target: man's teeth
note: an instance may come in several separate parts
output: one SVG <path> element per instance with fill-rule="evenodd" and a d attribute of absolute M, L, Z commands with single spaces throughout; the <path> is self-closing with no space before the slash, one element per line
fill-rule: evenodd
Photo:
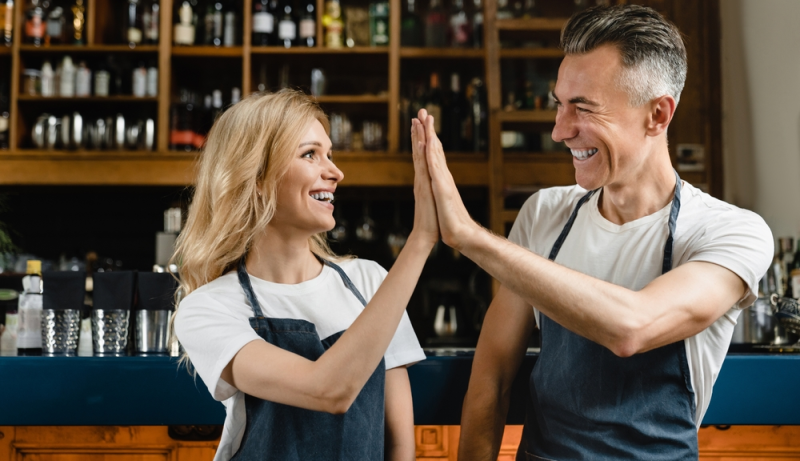
<path fill-rule="evenodd" d="M 595 148 L 593 149 L 582 150 L 574 149 L 570 149 L 572 155 L 580 160 L 584 160 L 590 157 L 599 151 Z"/>
<path fill-rule="evenodd" d="M 333 202 L 334 198 L 334 197 L 333 193 L 329 192 L 316 192 L 318 193 L 314 193 L 310 194 L 312 198 L 313 198 L 320 201 L 324 201 Z"/>

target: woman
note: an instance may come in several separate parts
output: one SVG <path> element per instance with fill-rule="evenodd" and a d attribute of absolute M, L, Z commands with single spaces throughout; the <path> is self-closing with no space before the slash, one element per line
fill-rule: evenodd
<path fill-rule="evenodd" d="M 439 236 L 434 203 L 420 139 L 424 139 L 420 122 L 414 120 L 415 209 L 414 228 L 389 274 L 373 261 L 336 257 L 325 244 L 324 233 L 334 227 L 332 195 L 344 175 L 332 161 L 327 118 L 311 98 L 291 89 L 273 94 L 251 96 L 227 110 L 213 126 L 200 161 L 196 187 L 185 230 L 178 239 L 176 258 L 181 264 L 181 284 L 185 295 L 175 316 L 175 333 L 214 398 L 224 402 L 227 413 L 223 434 L 215 459 L 348 460 L 414 459 L 413 409 L 406 366 L 425 358 L 404 310 L 426 259 Z"/>

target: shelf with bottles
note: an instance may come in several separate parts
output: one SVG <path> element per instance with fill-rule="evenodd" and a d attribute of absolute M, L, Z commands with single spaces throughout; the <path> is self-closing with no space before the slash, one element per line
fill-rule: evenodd
<path fill-rule="evenodd" d="M 359 46 L 353 47 L 332 48 L 316 47 L 296 47 L 290 48 L 265 46 L 259 47 L 254 46 L 250 50 L 252 54 L 265 55 L 284 55 L 288 54 L 297 55 L 345 55 L 349 54 L 358 55 L 388 55 L 389 51 L 388 48 L 382 47 Z"/>
<path fill-rule="evenodd" d="M 401 47 L 409 48 L 458 49 L 483 49 L 483 27 L 484 7 L 481 0 L 448 0 L 444 2 L 440 0 L 402 0 L 401 9 L 400 31 Z"/>
<path fill-rule="evenodd" d="M 221 89 L 206 90 L 208 86 L 191 89 L 181 88 L 178 99 L 173 101 L 170 110 L 168 146 L 170 151 L 183 152 L 190 152 L 200 150 L 205 143 L 206 136 L 217 117 L 231 104 L 235 104 L 241 97 L 240 87 L 230 87 L 229 94 L 224 94 Z"/>
<path fill-rule="evenodd" d="M 532 47 L 528 48 L 504 48 L 500 50 L 500 57 L 507 59 L 560 59 L 564 57 L 564 53 L 560 48 L 554 47 Z"/>
<path fill-rule="evenodd" d="M 556 31 L 560 32 L 568 18 L 554 18 L 538 17 L 501 19 L 498 17 L 496 24 L 497 30 L 506 31 Z"/>
<path fill-rule="evenodd" d="M 230 48 L 243 45 L 243 0 L 178 0 L 173 2 L 173 19 L 172 42 L 175 47 L 189 47 L 196 46 Z"/>
<path fill-rule="evenodd" d="M 33 53 L 38 54 L 60 54 L 65 53 L 78 54 L 122 53 L 150 53 L 154 54 L 158 53 L 159 49 L 158 45 L 143 45 L 133 46 L 122 44 L 114 44 L 76 45 L 47 45 L 39 46 L 24 44 L 20 46 L 20 53 L 23 54 Z"/>
<path fill-rule="evenodd" d="M 243 47 L 239 46 L 229 47 L 218 47 L 203 45 L 198 45 L 196 46 L 173 47 L 171 51 L 172 56 L 189 57 L 222 57 L 241 58 L 243 55 Z"/>
<path fill-rule="evenodd" d="M 400 47 L 400 58 L 423 59 L 484 59 L 485 52 L 483 48 L 436 48 L 414 47 Z"/>
<path fill-rule="evenodd" d="M 108 150 L 88 150 L 84 148 L 72 150 L 58 149 L 47 149 L 27 148 L 0 152 L 0 157 L 12 158 L 42 160 L 70 160 L 93 161 L 126 160 L 187 160 L 194 161 L 196 158 L 196 153 L 179 152 L 171 151 L 162 152 L 145 150 L 130 150 L 126 149 L 120 150 L 116 149 Z"/>

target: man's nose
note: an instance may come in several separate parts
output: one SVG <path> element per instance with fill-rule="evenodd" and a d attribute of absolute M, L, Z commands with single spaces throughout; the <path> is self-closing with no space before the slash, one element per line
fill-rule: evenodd
<path fill-rule="evenodd" d="M 561 142 L 576 137 L 578 133 L 576 121 L 573 113 L 563 107 L 559 107 L 556 116 L 555 126 L 552 133 L 552 139 L 556 142 Z"/>

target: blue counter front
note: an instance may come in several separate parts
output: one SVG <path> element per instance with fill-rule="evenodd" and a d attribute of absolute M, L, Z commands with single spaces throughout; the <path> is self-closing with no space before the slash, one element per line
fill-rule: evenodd
<path fill-rule="evenodd" d="M 9 425 L 196 425 L 223 424 L 224 407 L 212 399 L 201 379 L 192 377 L 184 368 L 178 369 L 176 359 L 154 357 L 90 358 L 2 357 L 0 361 L 0 426 Z M 714 388 L 712 403 L 702 423 L 716 425 L 800 425 L 800 393 L 796 389 L 800 379 L 800 355 L 728 355 Z M 460 425 L 461 405 L 467 388 L 472 362 L 472 356 L 438 357 L 434 356 L 410 368 L 409 372 L 414 400 L 415 423 L 419 425 Z M 538 355 L 530 354 L 525 359 L 515 382 L 507 424 L 523 424 L 527 379 Z"/>

